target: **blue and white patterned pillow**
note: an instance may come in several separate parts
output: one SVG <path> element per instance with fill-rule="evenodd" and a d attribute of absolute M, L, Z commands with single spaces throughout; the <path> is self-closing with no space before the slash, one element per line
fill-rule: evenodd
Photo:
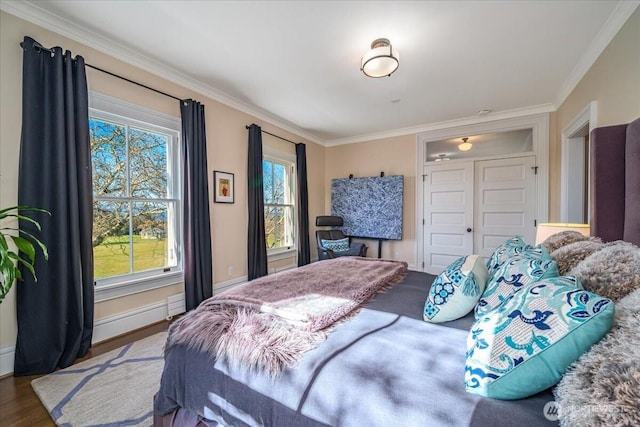
<path fill-rule="evenodd" d="M 499 267 L 510 258 L 516 255 L 528 255 L 533 258 L 544 259 L 552 259 L 549 253 L 545 247 L 541 245 L 532 246 L 524 242 L 521 236 L 516 236 L 509 239 L 495 250 L 487 262 L 487 268 L 489 272 L 489 281 Z"/>
<path fill-rule="evenodd" d="M 472 310 L 480 297 L 485 287 L 488 274 L 483 258 L 479 255 L 470 255 L 458 259 L 445 269 L 433 282 L 428 296 L 424 306 L 423 319 L 428 322 L 438 323 L 457 319 L 463 317 Z"/>
<path fill-rule="evenodd" d="M 488 280 L 487 285 L 475 308 L 475 315 L 476 319 L 484 315 L 497 307 L 512 294 L 518 291 L 524 287 L 538 280 L 559 276 L 557 265 L 555 261 L 551 259 L 546 260 L 533 257 L 528 253 L 520 255 L 516 255 L 510 258 L 498 268 Z"/>
<path fill-rule="evenodd" d="M 514 236 L 503 243 L 496 248 L 487 262 L 487 267 L 490 277 L 496 269 L 507 259 L 519 253 L 528 246 L 521 236 Z"/>
<path fill-rule="evenodd" d="M 510 400 L 524 398 L 557 384 L 568 367 L 593 345 L 601 339 L 610 329 L 615 309 L 612 300 L 573 286 L 577 281 L 576 277 L 560 276 L 535 282 L 514 295 L 500 307 L 475 322 L 470 331 L 467 341 L 467 356 L 465 370 L 465 387 L 468 392 L 493 398 Z"/>
<path fill-rule="evenodd" d="M 350 247 L 349 242 L 349 238 L 342 238 L 344 239 L 329 240 L 321 239 L 321 243 L 322 247 L 333 251 L 337 256 L 342 255 L 348 252 Z"/>

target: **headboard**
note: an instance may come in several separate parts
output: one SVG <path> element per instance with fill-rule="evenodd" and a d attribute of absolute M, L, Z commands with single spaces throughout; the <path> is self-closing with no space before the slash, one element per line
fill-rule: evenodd
<path fill-rule="evenodd" d="M 640 246 L 640 118 L 628 124 L 596 128 L 591 132 L 590 141 L 590 152 L 591 166 L 590 179 L 592 203 L 591 208 L 591 225 L 592 235 L 599 237 L 606 241 L 623 240 Z"/>

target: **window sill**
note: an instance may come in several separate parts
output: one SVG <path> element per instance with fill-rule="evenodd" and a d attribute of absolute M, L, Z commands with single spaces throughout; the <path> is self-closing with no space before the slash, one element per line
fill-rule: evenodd
<path fill-rule="evenodd" d="M 297 256 L 297 248 L 292 248 L 288 249 L 276 249 L 268 251 L 267 255 L 268 261 L 276 261 L 284 259 L 292 258 Z"/>
<path fill-rule="evenodd" d="M 184 283 L 184 277 L 182 271 L 159 274 L 142 278 L 125 280 L 119 282 L 97 286 L 94 290 L 95 303 L 135 294 L 158 288 Z"/>

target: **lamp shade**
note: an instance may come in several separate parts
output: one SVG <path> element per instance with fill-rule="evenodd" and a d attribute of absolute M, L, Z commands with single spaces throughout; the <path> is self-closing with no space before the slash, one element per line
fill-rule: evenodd
<path fill-rule="evenodd" d="M 378 39 L 371 43 L 371 49 L 362 57 L 361 64 L 361 69 L 365 75 L 375 78 L 390 76 L 399 67 L 399 53 L 393 49 L 388 39 Z"/>
<path fill-rule="evenodd" d="M 584 235 L 585 236 L 590 236 L 590 224 L 564 223 L 541 223 L 537 225 L 535 244 L 540 244 L 545 240 L 552 235 L 565 231 L 575 231 Z"/>

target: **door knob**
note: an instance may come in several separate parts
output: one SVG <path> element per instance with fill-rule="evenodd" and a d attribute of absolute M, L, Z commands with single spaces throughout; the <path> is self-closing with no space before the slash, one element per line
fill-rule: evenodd
<path fill-rule="evenodd" d="M 472 232 L 472 227 L 471 229 L 470 227 L 465 230 L 468 232 Z"/>

